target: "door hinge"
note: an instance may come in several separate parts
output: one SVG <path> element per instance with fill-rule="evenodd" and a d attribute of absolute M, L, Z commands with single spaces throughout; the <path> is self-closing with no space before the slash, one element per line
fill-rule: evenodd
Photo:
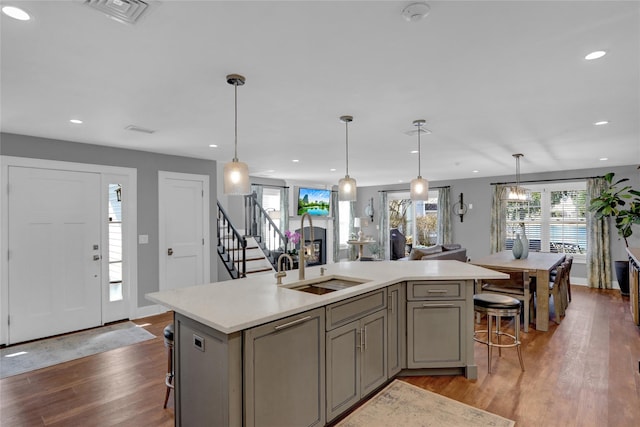
<path fill-rule="evenodd" d="M 202 239 L 202 245 L 206 244 L 205 243 L 205 239 L 203 237 Z"/>
<path fill-rule="evenodd" d="M 7 319 L 8 326 L 10 326 L 10 316 L 8 316 Z"/>
<path fill-rule="evenodd" d="M 204 197 L 204 190 L 201 190 L 201 196 Z"/>

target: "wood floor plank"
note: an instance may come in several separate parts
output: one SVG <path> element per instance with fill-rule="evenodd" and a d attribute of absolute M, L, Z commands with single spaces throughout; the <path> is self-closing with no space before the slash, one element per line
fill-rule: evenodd
<path fill-rule="evenodd" d="M 517 426 L 635 426 L 640 418 L 640 375 L 638 371 L 640 356 L 640 331 L 632 322 L 628 307 L 628 298 L 622 298 L 618 291 L 595 290 L 573 285 L 571 303 L 560 325 L 550 322 L 549 332 L 540 332 L 533 329 L 522 335 L 525 372 L 521 372 L 515 349 L 505 349 L 501 358 L 494 356 L 491 375 L 487 374 L 486 347 L 476 342 L 474 348 L 479 377 L 471 382 L 462 376 L 405 377 L 401 379 L 423 388 L 516 421 Z M 63 426 L 136 426 L 171 426 L 175 423 L 172 400 L 167 410 L 162 408 L 165 390 L 166 352 L 162 336 L 163 328 L 172 321 L 172 313 L 167 313 L 135 321 L 157 337 L 145 342 L 0 380 L 0 425 L 4 427 Z"/>

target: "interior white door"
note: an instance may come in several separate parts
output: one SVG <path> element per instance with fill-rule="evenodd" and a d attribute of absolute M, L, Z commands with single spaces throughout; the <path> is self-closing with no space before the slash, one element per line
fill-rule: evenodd
<path fill-rule="evenodd" d="M 101 325 L 101 225 L 100 175 L 96 173 L 80 172 L 11 166 L 9 170 L 8 212 L 9 216 L 9 327 L 8 342 L 14 343 Z"/>
<path fill-rule="evenodd" d="M 160 290 L 180 288 L 204 283 L 206 266 L 205 261 L 205 226 L 204 203 L 205 183 L 202 176 L 162 173 L 161 171 L 159 178 L 160 228 Z"/>

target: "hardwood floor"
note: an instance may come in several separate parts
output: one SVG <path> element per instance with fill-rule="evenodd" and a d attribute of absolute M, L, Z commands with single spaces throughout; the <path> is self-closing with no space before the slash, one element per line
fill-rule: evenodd
<path fill-rule="evenodd" d="M 465 403 L 514 420 L 517 426 L 625 426 L 636 425 L 640 419 L 640 330 L 633 325 L 628 308 L 628 299 L 621 298 L 618 291 L 600 291 L 574 285 L 572 289 L 573 300 L 560 326 L 551 321 L 550 331 L 545 333 L 532 330 L 523 336 L 525 372 L 521 372 L 515 350 L 507 348 L 499 359 L 494 355 L 492 375 L 486 373 L 486 347 L 475 343 L 476 360 L 479 367 L 479 380 L 471 381 L 459 376 L 425 377 L 403 377 L 405 381 Z M 145 328 L 158 337 L 152 340 L 32 372 L 0 380 L 0 426 L 172 426 L 174 413 L 171 399 L 168 410 L 162 408 L 165 390 L 166 353 L 161 330 L 172 320 L 170 313 L 134 321 L 139 324 L 149 323 Z"/>

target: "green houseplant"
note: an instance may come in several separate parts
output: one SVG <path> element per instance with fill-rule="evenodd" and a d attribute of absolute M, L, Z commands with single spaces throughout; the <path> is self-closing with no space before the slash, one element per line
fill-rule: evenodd
<path fill-rule="evenodd" d="M 633 224 L 640 224 L 640 191 L 634 190 L 628 185 L 620 185 L 629 180 L 627 178 L 621 179 L 614 182 L 614 173 L 608 173 L 604 177 L 608 187 L 603 191 L 599 197 L 592 199 L 590 204 L 589 209 L 598 219 L 612 217 L 619 235 L 624 239 L 625 245 L 628 248 L 628 239 L 633 233 Z M 623 295 L 628 295 L 629 291 L 628 274 L 628 261 L 615 261 L 617 279 Z"/>

